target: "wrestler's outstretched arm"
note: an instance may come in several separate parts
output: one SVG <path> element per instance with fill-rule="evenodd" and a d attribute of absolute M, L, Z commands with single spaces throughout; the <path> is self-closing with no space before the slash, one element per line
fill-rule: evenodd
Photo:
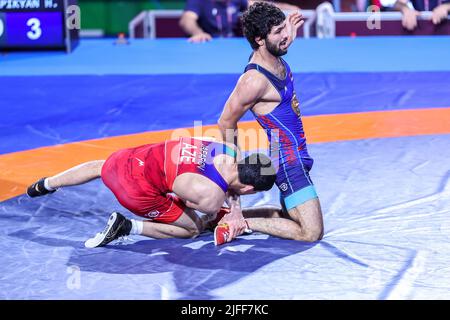
<path fill-rule="evenodd" d="M 256 71 L 250 70 L 242 75 L 239 79 L 233 91 L 225 104 L 223 111 L 218 121 L 218 125 L 224 141 L 238 145 L 238 137 L 237 124 L 244 114 L 258 102 L 264 95 L 268 87 L 268 83 L 264 77 Z M 243 218 L 241 209 L 239 196 L 235 197 L 230 193 L 228 196 L 231 212 L 224 217 L 221 222 L 229 224 L 230 235 L 228 241 L 241 234 L 247 227 Z"/>
<path fill-rule="evenodd" d="M 297 36 L 297 30 L 303 25 L 305 20 L 300 11 L 296 11 L 296 12 L 290 14 L 286 19 L 286 27 L 288 28 L 289 38 L 287 44 L 288 48 L 290 46 Z"/>

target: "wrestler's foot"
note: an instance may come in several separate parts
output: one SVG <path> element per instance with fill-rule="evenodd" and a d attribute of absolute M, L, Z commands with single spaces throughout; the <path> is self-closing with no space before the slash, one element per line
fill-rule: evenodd
<path fill-rule="evenodd" d="M 229 226 L 226 224 L 221 224 L 216 227 L 214 231 L 214 244 L 217 246 L 226 243 L 229 237 Z"/>
<path fill-rule="evenodd" d="M 90 248 L 100 247 L 105 245 L 120 237 L 129 235 L 132 227 L 132 224 L 130 220 L 126 218 L 121 214 L 117 212 L 113 212 L 110 216 L 106 227 L 101 233 L 97 233 L 95 237 L 88 239 L 85 243 L 85 247 Z"/>
<path fill-rule="evenodd" d="M 221 245 L 227 242 L 229 238 L 230 234 L 229 229 L 229 225 L 225 223 L 218 225 L 214 230 L 214 243 L 216 246 Z M 248 223 L 245 219 L 246 226 L 247 226 L 245 230 L 244 229 L 244 234 L 252 234 L 253 232 L 249 227 Z"/>
<path fill-rule="evenodd" d="M 42 178 L 27 188 L 27 195 L 32 198 L 35 197 L 42 196 L 48 194 L 53 193 L 57 190 L 48 190 L 46 189 L 44 184 L 46 177 Z"/>

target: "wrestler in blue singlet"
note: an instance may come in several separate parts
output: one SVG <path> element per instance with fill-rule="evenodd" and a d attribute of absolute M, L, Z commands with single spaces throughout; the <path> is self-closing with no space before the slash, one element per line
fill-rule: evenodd
<path fill-rule="evenodd" d="M 317 197 L 316 191 L 309 174 L 313 164 L 313 160 L 308 153 L 306 141 L 297 98 L 294 89 L 293 80 L 293 76 L 289 66 L 281 57 L 280 59 L 285 67 L 285 79 L 280 79 L 266 69 L 257 64 L 251 63 L 246 66 L 245 71 L 254 69 L 265 75 L 281 96 L 281 101 L 270 113 L 263 115 L 257 115 L 252 109 L 252 112 L 259 123 L 265 130 L 268 136 L 270 143 L 270 153 L 273 163 L 277 163 L 279 167 L 278 169 L 276 183 L 281 192 L 281 197 L 282 201 L 288 210 L 294 208 L 298 205 Z"/>

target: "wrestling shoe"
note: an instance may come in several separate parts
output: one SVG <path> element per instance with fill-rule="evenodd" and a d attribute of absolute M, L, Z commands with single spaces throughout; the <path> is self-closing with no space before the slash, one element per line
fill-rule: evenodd
<path fill-rule="evenodd" d="M 132 224 L 130 220 L 126 218 L 121 214 L 117 212 L 113 212 L 110 216 L 105 229 L 101 233 L 97 233 L 95 237 L 88 239 L 85 243 L 85 247 L 90 248 L 100 247 L 105 245 L 120 237 L 129 235 L 132 227 Z"/>
<path fill-rule="evenodd" d="M 229 238 L 230 235 L 229 230 L 229 225 L 225 223 L 217 226 L 214 230 L 214 244 L 217 246 L 226 243 Z M 250 234 L 254 232 L 249 228 L 248 222 L 245 219 L 246 226 L 247 226 L 245 230 L 244 229 L 244 234 Z"/>
<path fill-rule="evenodd" d="M 219 224 L 214 230 L 214 244 L 217 246 L 226 243 L 229 237 L 229 228 L 228 224 Z"/>
<path fill-rule="evenodd" d="M 225 207 L 221 207 L 219 212 L 217 212 L 215 219 L 210 222 L 213 228 L 217 227 L 217 226 L 222 218 L 231 211 L 230 208 Z"/>
<path fill-rule="evenodd" d="M 51 191 L 47 190 L 44 185 L 44 182 L 46 178 L 45 176 L 44 178 L 42 178 L 27 188 L 27 195 L 32 198 L 45 195 L 48 194 L 53 193 L 57 190 L 56 189 Z"/>

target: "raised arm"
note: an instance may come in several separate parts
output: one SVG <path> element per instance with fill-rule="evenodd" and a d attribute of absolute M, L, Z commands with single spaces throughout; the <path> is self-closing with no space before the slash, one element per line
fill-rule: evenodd
<path fill-rule="evenodd" d="M 287 3 L 279 2 L 270 2 L 276 6 L 280 9 L 284 11 L 291 11 L 291 13 L 287 16 L 286 20 L 289 36 L 288 42 L 288 46 L 294 41 L 297 36 L 297 31 L 304 23 L 304 18 L 302 15 L 299 7 Z M 256 2 L 261 2 L 261 0 L 248 0 L 248 6 L 252 5 Z"/>
<path fill-rule="evenodd" d="M 299 10 L 300 8 L 298 6 L 287 3 L 281 2 L 276 1 L 278 2 L 272 2 L 273 4 L 282 10 Z M 249 0 L 248 2 L 248 6 L 250 6 L 256 2 L 262 1 L 260 0 Z"/>
<path fill-rule="evenodd" d="M 288 29 L 289 37 L 287 45 L 289 47 L 296 38 L 298 29 L 303 25 L 305 20 L 300 11 L 297 11 L 292 13 L 287 17 L 286 22 L 286 26 Z"/>

